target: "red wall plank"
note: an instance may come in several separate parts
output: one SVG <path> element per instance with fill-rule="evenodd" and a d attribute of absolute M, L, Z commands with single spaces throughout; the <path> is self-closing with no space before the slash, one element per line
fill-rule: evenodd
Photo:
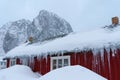
<path fill-rule="evenodd" d="M 71 65 L 80 65 L 85 67 L 95 72 L 108 79 L 109 80 L 120 80 L 120 75 L 119 77 L 120 71 L 120 50 L 115 50 L 118 52 L 116 52 L 114 57 L 113 54 L 113 53 L 111 49 L 109 49 L 111 50 L 107 52 L 106 49 L 104 49 L 104 53 L 98 53 L 95 55 L 93 55 L 93 53 L 91 51 L 81 52 L 77 54 L 75 53 L 70 55 L 71 57 Z M 100 55 L 103 54 L 103 56 Z"/>
<path fill-rule="evenodd" d="M 6 65 L 7 69 L 10 65 L 10 59 L 7 59 L 7 67 Z"/>
<path fill-rule="evenodd" d="M 67 55 L 71 55 L 70 56 L 71 65 L 80 65 L 85 67 L 95 72 L 108 79 L 109 80 L 120 80 L 120 75 L 119 77 L 120 71 L 120 49 L 118 49 L 115 51 L 114 52 L 110 49 L 108 50 L 104 49 L 103 53 L 98 52 L 98 53 L 95 54 L 97 55 L 93 54 L 94 53 L 90 50 L 91 51 L 86 51 L 75 53 L 73 52 L 72 54 L 72 52 L 67 54 Z M 45 58 L 46 57 L 37 56 L 39 57 L 34 57 L 34 61 L 32 64 L 29 60 L 29 66 L 34 70 L 32 71 L 38 72 L 43 75 L 50 71 L 50 55 L 49 55 Z M 8 58 L 7 61 L 7 67 L 9 67 L 10 60 Z M 20 59 L 17 59 L 17 64 L 19 64 Z M 103 56 L 100 55 L 103 54 Z M 61 54 L 60 56 L 62 56 Z M 31 66 L 32 65 L 34 66 Z"/>

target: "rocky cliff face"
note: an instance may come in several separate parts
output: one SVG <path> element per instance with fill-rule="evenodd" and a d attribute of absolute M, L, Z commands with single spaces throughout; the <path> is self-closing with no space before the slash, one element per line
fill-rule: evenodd
<path fill-rule="evenodd" d="M 17 46 L 22 43 L 23 43 L 27 40 L 28 36 L 27 34 L 27 30 L 31 22 L 27 20 L 23 19 L 21 20 L 19 20 L 11 23 L 11 24 L 5 35 L 3 43 L 3 48 L 5 52 L 6 52 Z"/>
<path fill-rule="evenodd" d="M 32 22 L 28 20 L 26 20 L 24 19 L 9 23 L 3 26 L 0 30 L 0 43 L 1 41 L 0 47 L 1 51 L 0 55 L 2 53 L 6 53 L 10 50 L 19 45 L 25 42 L 29 37 L 33 37 L 34 42 L 38 42 L 39 41 L 41 42 L 46 40 L 53 39 L 59 37 L 64 36 L 72 32 L 73 31 L 69 23 L 55 14 L 44 10 L 42 10 L 36 18 L 34 18 Z"/>
<path fill-rule="evenodd" d="M 28 31 L 29 36 L 32 36 L 35 40 L 40 41 L 48 40 L 49 39 L 58 37 L 66 35 L 70 33 L 71 31 L 72 33 L 72 29 L 69 23 L 67 22 L 66 21 L 55 14 L 52 13 L 44 10 L 40 11 L 39 15 L 35 18 L 33 20 L 32 24 L 29 26 Z"/>
<path fill-rule="evenodd" d="M 4 25 L 0 28 L 0 56 L 3 55 L 4 55 L 5 51 L 4 53 L 3 44 L 5 35 L 11 24 L 12 23 L 8 23 Z"/>

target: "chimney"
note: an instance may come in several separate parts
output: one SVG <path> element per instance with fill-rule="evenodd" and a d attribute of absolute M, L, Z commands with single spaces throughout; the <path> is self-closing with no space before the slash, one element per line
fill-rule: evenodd
<path fill-rule="evenodd" d="M 33 37 L 29 37 L 29 42 L 32 43 L 33 41 Z"/>
<path fill-rule="evenodd" d="M 116 25 L 119 24 L 119 19 L 116 15 L 116 17 L 113 17 L 112 20 L 112 24 Z"/>

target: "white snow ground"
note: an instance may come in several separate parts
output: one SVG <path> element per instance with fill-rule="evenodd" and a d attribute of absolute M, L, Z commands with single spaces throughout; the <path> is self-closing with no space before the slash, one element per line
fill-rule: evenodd
<path fill-rule="evenodd" d="M 108 80 L 106 79 L 91 71 L 86 68 L 76 65 L 77 66 L 70 66 L 61 68 L 54 70 L 39 78 L 38 80 Z"/>
<path fill-rule="evenodd" d="M 34 73 L 33 73 L 29 67 L 21 65 L 17 65 L 6 69 L 0 70 L 0 80 L 108 80 L 99 75 L 83 67 L 77 65 L 75 66 L 69 66 L 57 69 L 50 72 L 45 75 L 40 77 Z"/>
<path fill-rule="evenodd" d="M 8 68 L 0 70 L 0 80 L 35 80 L 39 78 L 39 76 L 37 74 L 33 73 L 29 67 L 21 65 L 15 65 L 15 66 Z"/>
<path fill-rule="evenodd" d="M 39 55 L 44 54 L 44 55 L 48 53 L 51 54 L 49 53 L 53 54 L 51 53 L 57 53 L 65 51 L 74 51 L 72 50 L 77 51 L 77 50 L 81 51 L 87 49 L 99 50 L 103 51 L 103 48 L 107 48 L 112 47 L 113 50 L 116 46 L 120 46 L 120 36 L 119 38 L 120 32 L 120 25 L 114 28 L 101 28 L 97 30 L 93 31 L 86 32 L 82 33 L 73 33 L 65 37 L 61 38 L 57 38 L 57 39 L 42 43 L 43 44 L 36 43 L 31 45 L 25 44 L 24 44 L 13 49 L 7 53 L 6 57 L 11 57 L 27 55 L 27 56 L 34 55 Z"/>

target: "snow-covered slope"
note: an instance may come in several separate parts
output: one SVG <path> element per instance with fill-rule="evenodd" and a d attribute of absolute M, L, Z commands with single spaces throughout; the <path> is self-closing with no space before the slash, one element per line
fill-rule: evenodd
<path fill-rule="evenodd" d="M 32 72 L 30 68 L 26 66 L 21 65 L 17 65 L 15 66 L 1 70 L 0 71 L 0 80 L 36 80 L 40 77 L 39 76 Z"/>
<path fill-rule="evenodd" d="M 38 79 L 39 80 L 108 80 L 99 75 L 89 70 L 88 69 L 81 66 L 67 66 L 69 67 L 65 67 L 54 70 L 46 74 Z"/>
<path fill-rule="evenodd" d="M 4 53 L 3 44 L 3 43 L 5 35 L 11 24 L 10 22 L 4 25 L 0 28 L 0 56 L 4 55 L 5 51 Z"/>
<path fill-rule="evenodd" d="M 34 19 L 32 22 L 28 20 L 23 19 L 21 20 L 16 21 L 9 23 L 8 23 L 0 28 L 0 56 L 2 52 L 3 54 L 7 52 L 17 46 L 21 44 L 22 43 L 26 42 L 26 41 L 29 37 L 33 37 L 33 41 L 35 42 L 40 41 L 42 41 L 55 38 L 59 37 L 64 36 L 72 32 L 73 31 L 69 23 L 63 19 L 59 17 L 55 14 L 54 13 L 43 10 L 41 11 L 40 11 L 39 15 L 35 18 Z"/>
<path fill-rule="evenodd" d="M 19 20 L 11 23 L 9 28 L 4 36 L 3 44 L 3 48 L 5 52 L 5 53 L 12 49 L 20 44 L 25 42 L 27 39 L 28 38 L 27 29 L 29 26 L 31 22 L 29 20 L 21 19 L 23 20 Z"/>
<path fill-rule="evenodd" d="M 29 26 L 28 31 L 28 35 L 33 37 L 34 39 L 34 41 L 41 41 L 48 40 L 50 39 L 59 37 L 64 36 L 72 32 L 73 32 L 73 31 L 69 23 L 55 14 L 54 14 L 51 12 L 49 12 L 45 10 L 41 10 L 39 13 L 39 15 L 35 18 L 33 20 L 32 24 Z"/>
<path fill-rule="evenodd" d="M 14 49 L 8 52 L 9 53 L 5 56 L 7 57 L 11 57 L 27 55 L 46 55 L 47 53 L 51 54 L 58 53 L 74 51 L 80 51 L 92 49 L 94 51 L 103 51 L 103 48 L 110 48 L 114 49 L 118 47 L 120 47 L 120 36 L 119 38 L 120 30 L 120 25 L 117 26 L 113 28 L 109 28 L 107 27 L 105 28 L 101 28 L 97 30 L 93 31 L 86 32 L 82 33 L 72 33 L 69 35 L 64 37 L 58 38 L 57 39 L 42 43 L 43 44 L 38 43 L 30 45 L 28 44 L 27 43 L 17 47 Z"/>

